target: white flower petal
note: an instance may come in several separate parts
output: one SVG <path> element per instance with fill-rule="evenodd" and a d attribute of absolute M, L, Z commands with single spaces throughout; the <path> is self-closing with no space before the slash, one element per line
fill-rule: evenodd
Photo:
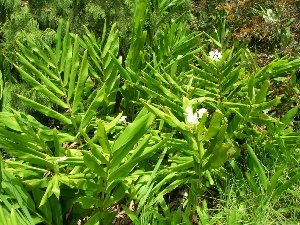
<path fill-rule="evenodd" d="M 202 108 L 197 111 L 198 115 L 198 118 L 202 118 L 204 113 L 207 113 L 207 109 L 206 108 Z"/>
<path fill-rule="evenodd" d="M 198 122 L 198 118 L 197 113 L 193 113 L 195 114 L 191 114 L 187 116 L 187 122 L 193 124 L 197 124 Z"/>
<path fill-rule="evenodd" d="M 190 115 L 193 114 L 193 109 L 189 106 L 185 109 L 186 115 Z"/>

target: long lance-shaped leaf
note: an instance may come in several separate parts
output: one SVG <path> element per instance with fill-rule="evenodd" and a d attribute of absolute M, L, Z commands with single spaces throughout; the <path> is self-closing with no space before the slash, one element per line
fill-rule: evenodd
<path fill-rule="evenodd" d="M 39 68 L 47 74 L 52 78 L 58 81 L 61 79 L 53 72 L 53 71 L 49 69 L 47 65 L 36 56 L 31 50 L 27 48 L 22 44 L 19 42 L 17 42 L 24 55 L 29 61 L 37 67 Z"/>
<path fill-rule="evenodd" d="M 53 84 L 49 78 L 45 76 L 38 70 L 29 62 L 21 55 L 18 53 L 16 53 L 19 58 L 19 59 L 22 64 L 22 65 L 26 66 L 27 69 L 37 77 L 43 81 L 44 83 L 48 88 L 49 89 L 53 91 L 61 96 L 65 95 L 64 94 L 62 90 L 58 88 L 55 84 Z M 19 66 L 17 69 L 20 70 Z"/>
<path fill-rule="evenodd" d="M 280 125 L 278 126 L 280 130 L 282 130 L 286 127 L 290 125 L 290 124 L 294 118 L 298 111 L 298 107 L 295 107 L 293 108 L 287 112 L 285 116 L 283 117 L 281 121 L 284 125 Z"/>
<path fill-rule="evenodd" d="M 78 79 L 77 84 L 75 91 L 74 101 L 73 102 L 72 111 L 73 113 L 77 111 L 80 103 L 82 99 L 82 95 L 84 88 L 85 82 L 88 76 L 88 67 L 87 55 L 87 51 L 84 52 L 84 53 L 82 62 Z"/>
<path fill-rule="evenodd" d="M 99 63 L 100 59 L 101 50 L 100 49 L 97 42 L 94 34 L 90 33 L 90 31 L 84 26 L 85 31 L 86 35 L 85 37 L 84 35 L 85 44 L 86 42 L 86 47 L 93 62 L 97 68 L 98 69 L 101 71 L 102 71 L 102 69 Z"/>
<path fill-rule="evenodd" d="M 72 63 L 71 64 L 72 60 L 72 56 L 73 46 L 70 44 L 69 44 L 66 56 L 66 60 L 64 70 L 64 77 L 63 84 L 65 87 L 68 83 L 70 74 L 71 74 L 72 68 L 71 69 Z"/>
<path fill-rule="evenodd" d="M 81 129 L 87 126 L 88 124 L 92 119 L 95 115 L 98 109 L 101 105 L 105 104 L 105 99 L 107 98 L 106 93 L 106 87 L 104 84 L 103 86 L 99 91 L 98 89 L 97 94 L 90 106 L 83 117 L 79 128 Z"/>
<path fill-rule="evenodd" d="M 62 29 L 62 25 L 63 21 L 61 18 L 58 22 L 58 27 L 55 37 L 56 48 L 55 51 L 56 58 L 56 62 L 55 62 L 57 66 L 61 56 L 61 41 Z"/>
<path fill-rule="evenodd" d="M 84 37 L 84 39 L 86 43 L 86 47 L 93 62 L 97 69 L 103 73 L 102 69 L 99 63 L 100 59 L 99 57 L 99 53 L 96 52 L 92 43 L 91 44 L 91 40 L 87 37 Z"/>
<path fill-rule="evenodd" d="M 34 202 L 27 191 L 24 187 L 19 179 L 15 177 L 11 174 L 6 171 L 3 175 L 4 181 L 8 182 L 4 182 L 6 187 L 3 187 L 3 191 L 4 189 L 12 198 L 12 196 L 16 199 L 18 203 L 18 207 L 20 207 L 20 210 L 17 210 L 19 214 L 15 215 L 20 219 L 18 220 L 22 221 L 26 220 L 26 223 L 31 225 L 35 224 L 32 220 L 32 218 L 28 210 L 29 209 L 33 211 L 35 211 L 35 206 Z M 16 225 L 20 224 L 21 223 L 16 223 Z"/>
<path fill-rule="evenodd" d="M 74 39 L 73 51 L 72 62 L 71 72 L 69 80 L 68 96 L 68 100 L 70 100 L 72 98 L 74 91 L 75 87 L 76 75 L 78 70 L 79 64 L 79 44 L 78 35 L 76 35 Z"/>
<path fill-rule="evenodd" d="M 180 121 L 169 111 L 169 113 L 168 114 L 164 112 L 163 112 L 150 104 L 143 100 L 141 100 L 144 105 L 147 109 L 148 110 L 165 121 L 166 122 L 171 126 L 174 127 L 178 127 L 182 132 L 189 130 L 188 126 L 184 123 Z"/>
<path fill-rule="evenodd" d="M 114 66 L 115 64 L 119 70 L 119 71 L 121 75 L 125 80 L 132 81 L 132 79 L 130 75 L 127 71 L 128 70 L 124 69 L 121 63 L 122 57 L 121 60 L 118 60 L 113 54 L 109 52 L 113 62 L 114 62 Z"/>
<path fill-rule="evenodd" d="M 205 71 L 198 68 L 193 65 L 190 65 L 190 66 L 194 71 L 195 72 L 200 75 L 203 79 L 217 83 L 218 81 L 215 77 L 208 73 L 212 71 L 208 71 L 208 69 L 207 70 L 208 72 Z M 204 66 L 205 65 L 206 67 L 206 64 L 205 63 L 201 64 Z M 208 67 L 209 68 L 211 69 L 212 68 Z M 205 70 L 205 67 L 204 68 Z"/>
<path fill-rule="evenodd" d="M 36 37 L 40 43 L 41 43 L 43 48 L 46 49 L 51 61 L 54 62 L 55 62 L 55 53 L 51 47 L 44 41 L 42 36 L 36 36 Z M 56 66 L 55 64 L 55 68 L 57 68 Z"/>
<path fill-rule="evenodd" d="M 97 158 L 91 154 L 87 152 L 83 151 L 82 152 L 83 156 L 84 154 L 84 161 L 85 165 L 89 168 L 99 176 L 105 178 L 106 178 L 107 175 L 105 171 L 103 166 L 101 166 L 101 162 L 97 160 Z"/>
<path fill-rule="evenodd" d="M 227 91 L 225 90 L 231 91 L 233 86 L 238 80 L 238 78 L 244 74 L 244 67 L 245 66 L 241 65 L 239 66 L 230 72 L 231 73 L 227 75 L 229 76 L 224 79 L 223 80 L 223 90 Z"/>
<path fill-rule="evenodd" d="M 17 95 L 24 103 L 38 111 L 44 114 L 45 115 L 58 120 L 65 124 L 72 124 L 72 121 L 68 118 L 61 114 L 49 108 L 27 98 L 23 96 L 19 95 Z"/>
<path fill-rule="evenodd" d="M 44 167 L 44 168 L 47 167 L 51 169 L 54 169 L 54 167 L 53 163 L 50 162 L 45 159 L 46 155 L 42 157 L 38 156 L 38 154 L 36 153 L 42 154 L 24 146 L 21 146 L 12 142 L 9 142 L 0 138 L 0 145 L 2 149 L 3 149 L 10 154 L 15 156 L 23 160 L 32 164 L 38 165 Z"/>
<path fill-rule="evenodd" d="M 112 160 L 110 165 L 111 169 L 119 165 L 123 159 L 138 141 L 148 130 L 155 117 L 153 114 L 149 113 L 136 120 L 131 124 L 129 124 L 123 132 L 118 138 L 115 142 L 112 150 L 113 154 Z"/>
<path fill-rule="evenodd" d="M 50 208 L 51 206 L 53 220 L 53 224 L 58 225 L 63 225 L 63 217 L 62 212 L 63 212 L 59 199 L 54 197 L 55 196 L 53 196 L 49 198 Z"/>
<path fill-rule="evenodd" d="M 261 182 L 265 190 L 267 190 L 268 184 L 269 186 L 269 181 L 262 166 L 253 150 L 248 144 L 246 144 L 247 150 L 252 160 L 252 162 L 255 168 Z"/>
<path fill-rule="evenodd" d="M 97 136 L 101 145 L 102 148 L 105 153 L 107 153 L 111 154 L 111 149 L 107 136 L 107 132 L 102 122 L 100 120 L 98 123 Z"/>
<path fill-rule="evenodd" d="M 113 46 L 115 42 L 118 42 L 118 31 L 116 29 L 116 24 L 112 24 L 114 25 L 111 28 L 110 33 L 107 39 L 105 46 L 103 47 L 102 54 L 102 58 L 105 58 L 109 50 L 115 50 L 111 47 L 115 47 Z M 114 51 L 113 54 L 115 53 Z"/>
<path fill-rule="evenodd" d="M 5 209 L 4 211 L 4 206 L 3 208 L 1 204 L 0 206 L 0 220 L 1 224 L 5 225 L 9 225 L 9 218 L 8 213 Z"/>
<path fill-rule="evenodd" d="M 157 29 L 159 27 L 175 14 L 175 13 L 179 11 L 184 4 L 185 4 L 186 0 L 178 2 L 177 3 L 167 14 L 163 16 L 161 20 L 156 24 L 156 28 L 154 29 Z M 163 8 L 165 9 L 162 9 L 160 13 L 161 13 L 162 16 L 167 10 L 167 8 Z M 168 5 L 169 8 L 172 4 L 169 4 L 171 5 Z"/>
<path fill-rule="evenodd" d="M 255 104 L 259 104 L 264 102 L 265 101 L 268 89 L 269 85 L 270 87 L 270 83 L 267 79 L 266 82 L 265 80 L 259 91 L 255 97 L 256 97 L 255 100 Z"/>
<path fill-rule="evenodd" d="M 70 24 L 68 21 L 65 28 L 65 35 L 63 39 L 63 43 L 61 57 L 60 61 L 59 70 L 60 74 L 64 69 L 65 65 L 65 63 L 68 63 L 66 57 L 69 49 L 70 41 L 70 36 L 69 32 Z"/>
<path fill-rule="evenodd" d="M 68 108 L 68 105 L 65 103 L 63 101 L 50 91 L 48 89 L 33 78 L 26 72 L 17 66 L 15 66 L 18 71 L 19 71 L 23 78 L 25 80 L 35 89 L 39 91 L 49 98 L 50 99 L 55 103 L 63 107 L 64 108 Z"/>
<path fill-rule="evenodd" d="M 111 185 L 120 178 L 122 177 L 126 177 L 127 176 L 129 171 L 135 166 L 135 164 L 141 160 L 141 158 L 140 156 L 144 150 L 147 146 L 151 137 L 151 135 L 147 135 L 140 141 L 138 146 L 134 151 L 128 160 L 117 169 L 110 174 L 109 175 L 107 182 L 108 184 L 108 189 L 110 185 Z"/>
<path fill-rule="evenodd" d="M 39 207 L 43 206 L 51 196 L 54 193 L 52 192 L 54 179 L 53 177 L 49 182 L 46 190 L 44 194 L 40 203 Z M 57 176 L 56 174 L 55 176 Z"/>
<path fill-rule="evenodd" d="M 2 180 L 3 182 L 2 174 L 3 172 L 1 171 L 5 171 L 3 169 L 2 158 L 1 156 L 0 161 L 0 188 L 2 191 Z"/>
<path fill-rule="evenodd" d="M 57 68 L 56 67 L 51 60 L 40 47 L 38 47 L 36 43 L 35 43 L 31 37 L 24 32 L 23 33 L 31 50 L 35 52 L 49 65 L 53 68 Z"/>
<path fill-rule="evenodd" d="M 268 102 L 264 102 L 259 104 L 254 104 L 254 109 L 251 114 L 252 115 L 256 115 L 256 113 L 261 112 L 263 110 L 265 110 L 278 105 L 280 103 L 281 97 L 278 97 Z"/>
<path fill-rule="evenodd" d="M 134 151 L 128 160 L 115 171 L 109 175 L 108 182 L 112 182 L 120 177 L 125 176 L 127 176 L 127 173 L 134 168 L 135 165 L 139 162 L 148 157 L 154 153 L 158 151 L 165 145 L 172 135 L 169 135 L 166 137 L 158 143 L 150 147 L 145 146 L 149 143 L 151 136 L 147 136 L 141 141 L 139 145 Z"/>
<path fill-rule="evenodd" d="M 37 151 L 41 151 L 41 148 L 39 146 L 35 145 L 34 144 L 34 143 L 31 136 L 24 135 L 9 131 L 6 129 L 0 128 L 0 132 L 1 134 L 0 139 L 2 135 L 5 138 L 13 140 L 19 144 L 26 146 Z"/>
<path fill-rule="evenodd" d="M 254 75 L 252 75 L 249 80 L 248 83 L 248 96 L 250 103 L 252 103 L 255 96 L 254 81 Z"/>
<path fill-rule="evenodd" d="M 144 205 L 149 195 L 152 188 L 149 187 L 152 186 L 153 188 L 153 181 L 157 175 L 157 173 L 161 164 L 168 149 L 166 146 L 164 150 L 162 153 L 159 158 L 157 163 L 150 176 L 147 182 L 146 186 L 144 190 L 141 194 L 142 194 L 138 207 L 137 211 L 140 212 L 140 211 Z"/>
<path fill-rule="evenodd" d="M 216 111 L 213 115 L 212 119 L 210 123 L 210 125 L 206 134 L 204 138 L 205 141 L 209 141 L 212 138 L 219 132 L 221 125 L 220 125 L 222 120 L 224 116 L 220 111 Z"/>
<path fill-rule="evenodd" d="M 85 140 L 88 144 L 91 150 L 90 150 L 94 157 L 95 157 L 104 164 L 108 164 L 108 162 L 106 158 L 105 159 L 105 154 L 103 150 L 100 146 L 95 144 L 88 136 L 84 130 L 80 129 L 80 132 L 85 139 Z M 109 144 L 106 145 L 109 146 Z M 97 132 L 99 132 L 98 130 Z M 104 131 L 105 133 L 105 130 Z"/>

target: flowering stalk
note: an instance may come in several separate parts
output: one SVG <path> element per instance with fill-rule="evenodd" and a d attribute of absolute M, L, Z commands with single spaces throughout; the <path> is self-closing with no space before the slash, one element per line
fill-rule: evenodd
<path fill-rule="evenodd" d="M 192 130 L 192 143 L 194 151 L 194 158 L 195 170 L 198 175 L 197 187 L 198 191 L 201 187 L 201 183 L 203 174 L 202 169 L 203 165 L 203 161 L 204 149 L 202 139 L 202 134 L 205 130 L 205 126 L 204 126 L 207 116 L 207 109 L 203 108 L 199 109 L 194 113 L 192 107 L 188 106 L 185 110 L 186 119 L 187 123 L 191 126 Z"/>

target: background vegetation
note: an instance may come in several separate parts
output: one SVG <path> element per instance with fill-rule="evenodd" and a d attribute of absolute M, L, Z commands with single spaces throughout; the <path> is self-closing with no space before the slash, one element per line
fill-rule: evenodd
<path fill-rule="evenodd" d="M 0 224 L 255 224 L 300 224 L 299 167 L 300 154 L 299 147 L 299 38 L 300 4 L 298 0 L 288 1 L 222 1 L 158 0 L 96 1 L 67 0 L 61 1 L 18 1 L 0 0 L 0 148 L 2 155 L 0 162 Z"/>

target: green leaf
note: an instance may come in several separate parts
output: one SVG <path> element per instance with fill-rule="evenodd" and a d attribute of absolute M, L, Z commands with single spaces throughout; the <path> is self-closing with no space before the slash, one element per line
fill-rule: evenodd
<path fill-rule="evenodd" d="M 114 143 L 112 151 L 113 153 L 112 161 L 111 162 L 110 167 L 113 168 L 119 165 L 123 159 L 138 141 L 148 130 L 155 117 L 152 114 L 148 113 L 137 120 L 133 121 L 133 123 L 128 125 L 121 135 L 118 138 Z"/>
<path fill-rule="evenodd" d="M 100 201 L 100 199 L 95 197 L 83 196 L 82 196 L 78 198 L 77 201 L 78 202 L 81 204 L 83 209 L 89 209 L 99 201 Z"/>
<path fill-rule="evenodd" d="M 255 104 L 259 104 L 264 102 L 266 98 L 267 90 L 268 92 L 268 87 L 270 86 L 270 82 L 267 80 L 266 80 L 261 87 L 260 91 L 257 93 L 256 98 Z"/>
<path fill-rule="evenodd" d="M 263 110 L 268 109 L 272 107 L 276 106 L 280 103 L 280 99 L 282 98 L 278 97 L 277 98 L 272 100 L 268 102 L 264 102 L 259 104 L 254 104 L 254 109 L 251 114 L 251 115 L 255 116 L 257 113 L 262 111 Z"/>
<path fill-rule="evenodd" d="M 200 69 L 193 65 L 190 65 L 190 66 L 193 70 L 195 72 L 202 78 L 205 80 L 211 81 L 217 83 L 218 81 L 215 77 L 210 74 L 210 73 L 217 74 L 217 72 L 211 68 L 209 67 L 202 61 L 198 58 L 195 58 L 200 60 L 197 62 L 201 62 L 200 66 L 202 66 L 205 70 L 206 68 L 207 72 Z"/>
<path fill-rule="evenodd" d="M 163 112 L 155 107 L 149 104 L 143 100 L 141 100 L 145 107 L 151 112 L 162 119 L 171 126 L 173 127 L 177 127 L 182 131 L 188 130 L 188 126 L 184 123 L 179 121 L 171 112 L 171 111 L 166 108 L 164 109 L 167 110 L 168 114 L 164 112 Z"/>
<path fill-rule="evenodd" d="M 108 164 L 108 162 L 104 155 L 104 153 L 103 149 L 99 146 L 93 143 L 92 141 L 85 132 L 84 130 L 80 129 L 80 132 L 87 142 L 91 150 L 91 152 L 93 155 L 94 156 L 101 162 L 105 164 Z"/>
<path fill-rule="evenodd" d="M 250 78 L 250 80 L 248 82 L 248 97 L 250 101 L 251 102 L 252 102 L 255 96 L 254 81 L 254 76 L 253 74 Z"/>
<path fill-rule="evenodd" d="M 59 73 L 63 72 L 64 68 L 66 63 L 69 63 L 66 56 L 67 56 L 70 44 L 70 36 L 69 31 L 70 25 L 69 20 L 66 24 L 65 29 L 65 35 L 63 39 L 63 43 L 61 56 L 59 68 Z M 68 74 L 65 74 L 68 76 L 69 71 L 64 71 L 64 72 Z M 68 80 L 67 78 L 66 81 Z M 64 82 L 65 84 L 65 79 Z"/>
<path fill-rule="evenodd" d="M 59 19 L 58 23 L 58 27 L 55 38 L 56 48 L 55 53 L 56 57 L 56 61 L 55 63 L 57 66 L 60 59 L 61 53 L 61 43 L 62 37 L 61 39 L 62 30 L 62 26 L 63 20 L 61 19 Z"/>
<path fill-rule="evenodd" d="M 72 124 L 72 121 L 63 115 L 53 110 L 27 98 L 23 96 L 19 95 L 17 95 L 24 103 L 42 113 L 47 116 L 51 117 L 60 121 L 65 124 Z"/>
<path fill-rule="evenodd" d="M 59 136 L 58 136 L 56 128 L 54 128 L 53 131 L 53 138 L 55 151 L 54 152 L 54 156 L 58 157 L 63 156 L 64 150 L 62 146 L 62 144 L 60 140 L 59 141 Z"/>
<path fill-rule="evenodd" d="M 129 216 L 129 217 L 134 224 L 137 225 L 141 225 L 141 224 L 136 214 L 127 207 L 124 205 L 122 205 L 123 210 L 125 211 L 127 216 Z"/>
<path fill-rule="evenodd" d="M 104 84 L 101 89 L 97 91 L 97 95 L 96 96 L 92 102 L 88 109 L 84 115 L 81 121 L 80 127 L 79 128 L 81 129 L 85 127 L 86 127 L 96 114 L 97 111 L 100 106 L 105 104 L 107 98 L 106 93 L 106 87 Z"/>
<path fill-rule="evenodd" d="M 56 198 L 53 196 L 52 195 L 49 199 L 49 201 L 51 206 L 53 221 L 53 225 L 63 225 L 63 213 L 60 201 Z"/>
<path fill-rule="evenodd" d="M 82 154 L 84 155 L 84 162 L 86 166 L 101 177 L 105 178 L 107 175 L 100 163 L 94 156 L 87 152 L 83 151 L 82 150 Z"/>
<path fill-rule="evenodd" d="M 43 196 L 39 205 L 39 207 L 43 206 L 45 203 L 46 205 L 46 203 L 53 193 L 52 191 L 53 185 L 53 181 L 55 180 L 51 179 L 48 183 L 47 189 L 46 190 Z"/>
<path fill-rule="evenodd" d="M 279 168 L 277 170 L 273 176 L 271 177 L 270 181 L 269 192 L 273 192 L 275 189 L 278 183 L 279 179 L 287 165 L 285 164 L 283 165 Z"/>
<path fill-rule="evenodd" d="M 268 179 L 262 166 L 254 152 L 252 148 L 247 144 L 246 143 L 247 150 L 251 159 L 251 163 L 252 162 L 257 173 L 261 182 L 261 183 L 265 190 L 267 190 L 269 183 Z"/>
<path fill-rule="evenodd" d="M 241 77 L 242 77 L 244 73 L 244 69 L 243 65 L 241 65 L 234 69 L 235 70 L 230 71 L 230 74 L 224 76 L 224 81 L 222 80 L 223 85 L 223 89 L 227 91 L 227 90 L 232 89 L 238 80 L 240 76 Z"/>
<path fill-rule="evenodd" d="M 205 35 L 206 36 L 211 40 L 212 40 L 214 44 L 218 46 L 220 48 L 222 48 L 222 46 L 220 42 L 215 39 L 205 32 L 203 32 Z"/>
<path fill-rule="evenodd" d="M 292 177 L 283 184 L 281 185 L 277 188 L 275 190 L 272 196 L 272 197 L 276 198 L 280 196 L 283 192 L 288 190 L 291 186 L 300 180 L 300 173 L 298 173 Z"/>
<path fill-rule="evenodd" d="M 53 71 L 49 69 L 47 64 L 39 59 L 31 50 L 27 48 L 19 42 L 17 42 L 19 46 L 23 52 L 24 56 L 26 56 L 26 57 L 35 67 L 36 69 L 37 67 L 40 68 L 43 72 L 43 73 L 47 74 L 52 78 L 57 81 L 59 81 L 59 77 Z"/>
<path fill-rule="evenodd" d="M 82 94 L 84 89 L 84 85 L 86 80 L 88 76 L 88 69 L 89 67 L 87 59 L 87 51 L 85 51 L 83 57 L 81 66 L 78 79 L 73 102 L 72 111 L 74 113 L 77 111 L 81 101 L 82 101 Z"/>
<path fill-rule="evenodd" d="M 208 141 L 212 138 L 218 133 L 220 129 L 220 125 L 222 120 L 224 116 L 218 109 L 213 115 L 213 116 L 210 122 L 210 125 L 203 140 Z"/>
<path fill-rule="evenodd" d="M 21 69 L 17 66 L 15 66 L 18 71 L 19 71 L 23 78 L 25 80 L 35 89 L 41 92 L 42 93 L 54 102 L 59 105 L 63 107 L 64 108 L 68 108 L 68 105 L 65 103 L 63 101 L 50 91 L 43 85 L 42 85 L 33 78 L 28 73 Z"/>
<path fill-rule="evenodd" d="M 100 120 L 98 123 L 97 136 L 99 140 L 99 142 L 104 152 L 109 153 L 111 153 L 111 150 L 109 142 L 108 143 L 107 133 L 103 124 Z"/>
<path fill-rule="evenodd" d="M 42 81 L 48 88 L 56 93 L 60 96 L 64 96 L 64 92 L 53 83 L 52 84 L 51 80 L 47 77 L 29 62 L 21 55 L 18 53 L 16 53 L 19 59 L 22 64 L 22 66 L 25 66 L 28 71 L 29 71 Z M 33 78 L 24 71 L 26 70 L 24 70 L 19 67 L 15 65 L 16 68 L 21 72 L 22 72 L 23 78 L 24 79 L 29 82 L 31 81 L 30 85 L 31 84 L 34 87 L 31 83 L 36 84 L 32 82 Z M 36 83 L 38 83 L 37 80 Z"/>
<path fill-rule="evenodd" d="M 100 211 L 97 211 L 92 214 L 92 215 L 85 224 L 86 225 L 99 225 L 99 221 L 101 221 L 101 216 L 100 212 L 101 213 Z"/>
<path fill-rule="evenodd" d="M 221 147 L 224 140 L 225 139 L 226 129 L 227 128 L 225 124 L 219 129 L 217 136 L 212 140 L 212 141 L 209 147 L 205 153 L 204 152 L 203 159 L 204 159 L 208 157 L 212 154 L 215 149 L 219 149 Z"/>
<path fill-rule="evenodd" d="M 68 100 L 71 100 L 72 96 L 73 96 L 75 87 L 76 75 L 78 71 L 79 63 L 79 46 L 78 35 L 75 35 L 74 42 L 73 53 L 71 63 L 72 63 L 70 77 L 69 76 L 68 96 Z"/>
<path fill-rule="evenodd" d="M 109 174 L 108 181 L 108 183 L 112 182 L 120 178 L 127 177 L 128 175 L 128 174 L 135 165 L 145 157 L 141 157 L 141 154 L 144 152 L 151 137 L 150 135 L 147 135 L 140 141 L 138 147 L 137 147 L 126 161 L 124 164 L 120 165 L 120 167 Z"/>
<path fill-rule="evenodd" d="M 281 120 L 281 122 L 285 125 L 280 125 L 280 124 L 278 125 L 279 129 L 279 130 L 283 130 L 286 127 L 290 125 L 290 124 L 293 120 L 298 111 L 298 107 L 293 107 L 295 108 L 290 109 Z"/>
<path fill-rule="evenodd" d="M 221 145 L 221 147 L 216 148 L 213 150 L 213 154 L 212 156 L 207 163 L 208 166 L 209 164 L 209 169 L 217 169 L 222 166 L 224 165 L 224 164 L 228 159 L 228 152 L 232 149 L 232 145 L 228 143 L 224 143 L 226 144 Z M 204 166 L 205 168 L 207 167 L 205 166 Z"/>
<path fill-rule="evenodd" d="M 23 32 L 24 35 L 29 45 L 31 51 L 33 51 L 37 53 L 39 57 L 41 57 L 47 64 L 48 65 L 52 67 L 53 68 L 55 68 L 55 66 L 51 60 L 44 52 L 34 41 L 30 36 L 25 33 L 27 32 Z M 43 44 L 45 44 L 44 42 Z"/>

